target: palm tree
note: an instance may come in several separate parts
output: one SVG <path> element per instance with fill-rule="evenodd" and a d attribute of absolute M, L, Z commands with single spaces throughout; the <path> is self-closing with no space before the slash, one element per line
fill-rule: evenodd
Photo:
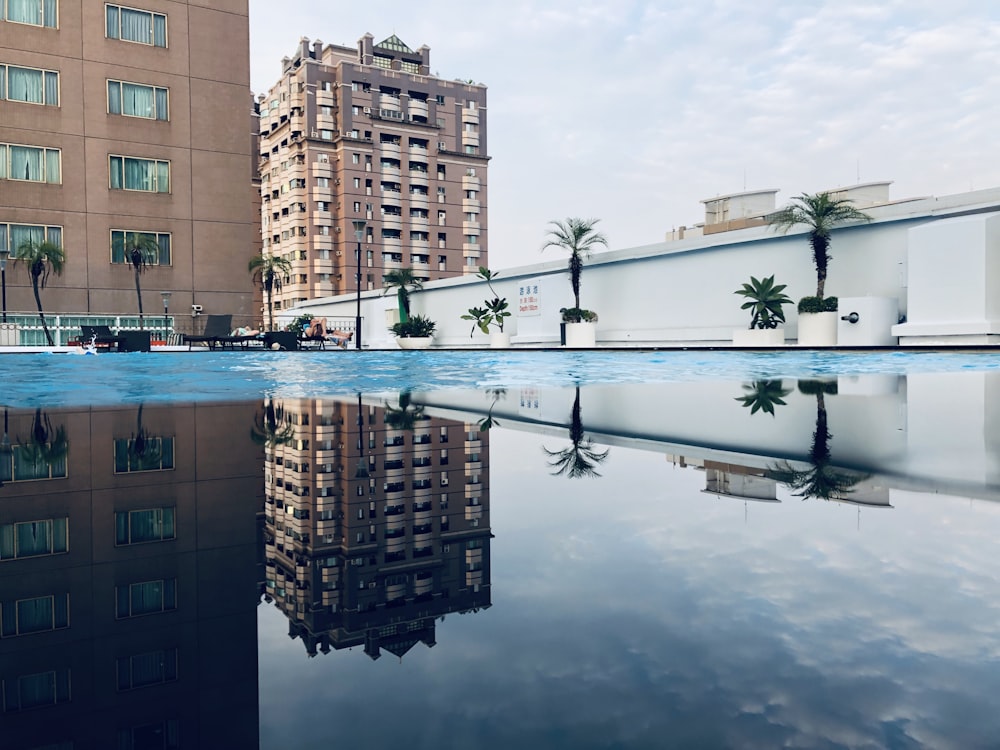
<path fill-rule="evenodd" d="M 253 281 L 260 284 L 267 302 L 268 318 L 268 329 L 273 331 L 273 292 L 280 292 L 282 285 L 282 279 L 288 277 L 292 271 L 291 261 L 281 256 L 273 255 L 260 255 L 251 259 L 248 265 L 248 270 L 251 274 Z"/>
<path fill-rule="evenodd" d="M 792 203 L 768 217 L 768 223 L 783 233 L 787 233 L 794 225 L 803 224 L 809 228 L 809 238 L 817 275 L 817 288 L 816 297 L 822 301 L 830 256 L 829 251 L 831 231 L 836 224 L 847 221 L 871 221 L 872 217 L 853 206 L 849 199 L 832 199 L 829 192 L 822 192 L 817 194 L 803 194 L 792 199 Z"/>
<path fill-rule="evenodd" d="M 59 245 L 49 241 L 28 240 L 19 245 L 14 262 L 22 262 L 27 266 L 30 275 L 35 299 L 39 315 L 49 346 L 55 345 L 44 314 L 40 297 L 39 288 L 45 288 L 50 272 L 61 274 L 65 259 L 65 253 Z"/>
<path fill-rule="evenodd" d="M 547 239 L 541 250 L 550 247 L 558 247 L 570 253 L 569 268 L 576 309 L 580 309 L 580 284 L 583 260 L 591 255 L 598 245 L 608 246 L 607 238 L 594 228 L 600 219 L 568 218 L 564 221 L 553 220 L 548 223 L 553 227 L 546 235 Z"/>
<path fill-rule="evenodd" d="M 809 470 L 796 470 L 787 462 L 774 466 L 767 475 L 787 485 L 795 496 L 803 498 L 817 498 L 827 500 L 843 500 L 857 484 L 866 479 L 869 475 L 835 469 L 831 464 L 830 441 L 833 437 L 829 430 L 825 400 L 825 393 L 836 393 L 836 384 L 817 381 L 799 381 L 799 391 L 806 394 L 813 393 L 816 398 L 817 415 L 809 455 Z"/>
<path fill-rule="evenodd" d="M 382 295 L 388 294 L 391 289 L 396 288 L 401 323 L 408 322 L 410 313 L 410 296 L 412 292 L 422 289 L 422 281 L 416 277 L 412 268 L 390 270 L 384 277 L 385 288 Z"/>
<path fill-rule="evenodd" d="M 158 258 L 159 246 L 154 235 L 141 232 L 128 232 L 124 234 L 122 250 L 125 258 L 133 267 L 138 306 L 140 331 L 143 329 L 143 307 L 141 293 L 140 274 Z"/>
<path fill-rule="evenodd" d="M 548 465 L 557 470 L 551 473 L 555 476 L 564 475 L 570 478 L 597 477 L 601 476 L 596 469 L 608 456 L 610 448 L 602 452 L 594 448 L 593 441 L 585 435 L 581 416 L 580 389 L 577 385 L 571 416 L 570 434 L 571 446 L 559 451 L 551 451 L 543 446 L 543 451 L 552 458 Z"/>

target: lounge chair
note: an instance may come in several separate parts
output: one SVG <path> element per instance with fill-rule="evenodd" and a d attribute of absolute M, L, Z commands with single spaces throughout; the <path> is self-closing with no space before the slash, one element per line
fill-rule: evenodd
<path fill-rule="evenodd" d="M 184 342 L 188 344 L 190 350 L 193 344 L 206 344 L 210 349 L 232 347 L 238 345 L 245 348 L 252 342 L 261 340 L 258 335 L 244 335 L 232 336 L 232 314 L 216 314 L 207 316 L 205 327 L 201 335 L 184 334 Z"/>

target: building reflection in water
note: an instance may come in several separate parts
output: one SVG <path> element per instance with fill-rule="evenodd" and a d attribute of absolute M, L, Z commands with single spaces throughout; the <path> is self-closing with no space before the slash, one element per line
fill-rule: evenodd
<path fill-rule="evenodd" d="M 288 616 L 290 636 L 301 638 L 309 656 L 358 645 L 374 660 L 385 650 L 400 658 L 418 642 L 434 646 L 436 620 L 447 613 L 476 611 L 490 606 L 488 433 L 476 424 L 430 417 L 404 393 L 388 401 L 285 400 L 265 403 L 264 412 L 272 415 L 265 442 L 265 597 Z"/>
<path fill-rule="evenodd" d="M 261 452 L 246 435 L 256 404 L 5 411 L 5 431 L 0 450 L 0 748 L 115 748 L 258 747 L 258 717 L 256 618 L 258 509 L 262 507 Z"/>

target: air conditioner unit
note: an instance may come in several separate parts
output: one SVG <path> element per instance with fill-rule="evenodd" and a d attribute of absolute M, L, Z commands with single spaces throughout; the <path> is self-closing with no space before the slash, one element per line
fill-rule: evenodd
<path fill-rule="evenodd" d="M 439 142 L 438 144 L 438 148 L 441 150 L 445 150 L 446 148 L 446 143 L 444 142 Z"/>
<path fill-rule="evenodd" d="M 363 109 L 363 113 L 366 115 L 370 115 L 372 110 L 371 109 L 370 107 L 364 107 Z"/>
<path fill-rule="evenodd" d="M 341 250 L 337 250 L 336 252 L 336 256 L 340 258 L 343 254 Z"/>
<path fill-rule="evenodd" d="M 319 130 L 313 129 L 311 132 L 311 137 L 313 138 L 317 138 L 319 134 L 318 131 Z"/>
<path fill-rule="evenodd" d="M 341 231 L 341 227 L 336 225 L 335 230 L 336 233 L 340 233 Z"/>
<path fill-rule="evenodd" d="M 443 546 L 443 552 L 446 553 L 450 552 L 450 545 L 446 544 L 444 545 Z"/>
<path fill-rule="evenodd" d="M 371 589 L 376 589 L 378 584 L 374 581 L 370 582 L 369 581 L 368 588 Z"/>

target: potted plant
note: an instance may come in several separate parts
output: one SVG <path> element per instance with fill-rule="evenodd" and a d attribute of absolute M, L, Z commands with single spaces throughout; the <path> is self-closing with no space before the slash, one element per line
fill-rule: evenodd
<path fill-rule="evenodd" d="M 813 195 L 804 194 L 793 199 L 791 204 L 768 217 L 768 223 L 780 231 L 786 232 L 798 223 L 807 226 L 817 277 L 817 291 L 815 297 L 805 297 L 799 302 L 798 344 L 808 346 L 832 346 L 836 344 L 837 332 L 837 300 L 833 297 L 824 300 L 825 284 L 830 257 L 829 250 L 831 230 L 836 224 L 846 221 L 871 221 L 871 217 L 853 206 L 849 199 L 833 199 L 827 191 Z"/>
<path fill-rule="evenodd" d="M 551 221 L 552 229 L 548 232 L 547 239 L 542 249 L 549 247 L 558 247 L 570 252 L 569 267 L 571 284 L 574 295 L 574 308 L 562 308 L 565 346 L 573 348 L 586 348 L 595 346 L 597 313 L 580 307 L 580 280 L 582 271 L 583 259 L 589 255 L 598 244 L 607 247 L 607 238 L 595 229 L 598 219 L 589 219 L 569 218 L 564 221 Z"/>
<path fill-rule="evenodd" d="M 490 348 L 507 348 L 510 344 L 510 334 L 504 331 L 504 320 L 510 316 L 508 301 L 497 294 L 490 282 L 499 275 L 490 271 L 485 267 L 479 267 L 477 275 L 486 281 L 493 297 L 484 301 L 484 307 L 475 307 L 468 309 L 467 314 L 460 316 L 464 320 L 469 320 L 473 322 L 473 326 L 470 332 L 470 339 L 477 328 L 485 334 L 490 335 Z M 497 330 L 492 332 L 489 326 L 495 326 Z"/>
<path fill-rule="evenodd" d="M 433 334 L 436 328 L 436 323 L 425 316 L 418 314 L 410 315 L 407 320 L 396 323 L 389 329 L 396 337 L 396 341 L 401 349 L 425 349 L 431 345 Z"/>
<path fill-rule="evenodd" d="M 734 329 L 733 336 L 734 345 L 750 347 L 771 346 L 780 346 L 784 344 L 784 331 L 777 326 L 786 322 L 782 306 L 793 302 L 784 292 L 787 285 L 774 283 L 774 275 L 761 279 L 751 276 L 750 282 L 745 284 L 733 293 L 747 298 L 740 309 L 752 311 L 749 329 Z"/>

